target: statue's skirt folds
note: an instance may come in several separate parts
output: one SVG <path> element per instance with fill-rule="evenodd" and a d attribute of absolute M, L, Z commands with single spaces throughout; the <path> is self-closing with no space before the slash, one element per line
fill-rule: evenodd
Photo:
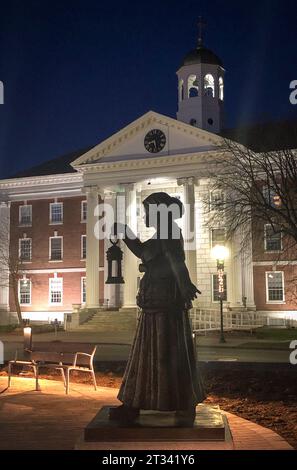
<path fill-rule="evenodd" d="M 184 410 L 197 404 L 205 399 L 201 378 L 197 367 L 189 319 L 187 311 L 175 310 L 167 311 L 142 311 L 140 316 L 136 333 L 121 387 L 118 396 L 119 400 L 129 407 L 163 411 Z"/>

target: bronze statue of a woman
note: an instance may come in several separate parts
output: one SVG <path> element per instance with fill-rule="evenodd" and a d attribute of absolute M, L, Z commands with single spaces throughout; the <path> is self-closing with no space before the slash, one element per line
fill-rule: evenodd
<path fill-rule="evenodd" d="M 110 419 L 125 422 L 133 422 L 142 410 L 175 411 L 177 426 L 192 426 L 195 418 L 196 405 L 205 398 L 201 379 L 197 369 L 188 312 L 192 305 L 191 302 L 200 292 L 191 281 L 186 265 L 181 231 L 174 220 L 182 216 L 184 210 L 182 202 L 162 192 L 149 195 L 144 201 L 146 227 L 153 226 L 157 230 L 152 238 L 142 243 L 126 225 L 115 224 L 117 233 L 123 232 L 124 242 L 133 253 L 143 261 L 139 268 L 145 273 L 141 280 L 137 297 L 137 305 L 142 309 L 133 344 L 118 396 L 123 405 L 110 409 Z M 170 211 L 168 236 L 163 237 L 160 228 L 162 221 L 159 217 L 151 217 L 154 209 L 158 212 L 160 205 L 170 208 L 174 206 L 179 210 Z"/>

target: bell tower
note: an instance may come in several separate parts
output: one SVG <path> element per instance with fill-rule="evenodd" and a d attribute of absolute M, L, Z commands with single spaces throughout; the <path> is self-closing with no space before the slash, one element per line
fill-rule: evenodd
<path fill-rule="evenodd" d="M 180 67 L 177 72 L 178 82 L 178 104 L 177 119 L 181 121 L 214 133 L 219 133 L 222 127 L 223 121 L 224 87 L 224 69 L 223 64 L 219 57 L 210 50 L 205 47 L 203 43 L 203 29 L 205 24 L 200 16 L 198 23 L 198 38 L 197 47 L 185 56 Z"/>

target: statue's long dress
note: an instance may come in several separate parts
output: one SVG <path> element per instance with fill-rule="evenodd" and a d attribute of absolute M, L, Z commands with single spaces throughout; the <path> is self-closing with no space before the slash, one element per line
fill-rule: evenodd
<path fill-rule="evenodd" d="M 141 258 L 145 268 L 145 273 L 141 281 L 136 303 L 141 307 L 141 312 L 136 333 L 118 397 L 121 402 L 130 407 L 163 411 L 184 410 L 197 404 L 205 399 L 201 378 L 197 366 L 188 312 L 181 297 L 180 290 L 183 283 L 191 282 L 184 260 L 184 253 L 182 240 L 160 240 L 153 238 L 142 244 L 139 239 L 124 241 L 135 255 Z"/>

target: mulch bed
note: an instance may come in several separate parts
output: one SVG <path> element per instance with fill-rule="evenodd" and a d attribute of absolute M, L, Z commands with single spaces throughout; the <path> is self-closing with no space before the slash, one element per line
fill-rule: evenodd
<path fill-rule="evenodd" d="M 203 370 L 203 377 L 208 399 L 204 403 L 219 404 L 222 409 L 275 431 L 290 443 L 297 450 L 297 380 L 293 374 L 283 370 L 256 370 L 250 369 L 241 370 L 236 368 L 231 370 Z M 104 368 L 96 373 L 98 385 L 105 387 L 119 388 L 123 373 L 123 366 L 115 366 L 112 370 Z M 74 371 L 71 380 L 80 383 L 91 383 L 89 374 L 84 374 Z M 39 377 L 48 379 L 61 380 L 60 374 L 53 371 L 49 374 L 45 371 Z M 1 370 L 0 375 L 6 375 L 6 370 Z"/>

